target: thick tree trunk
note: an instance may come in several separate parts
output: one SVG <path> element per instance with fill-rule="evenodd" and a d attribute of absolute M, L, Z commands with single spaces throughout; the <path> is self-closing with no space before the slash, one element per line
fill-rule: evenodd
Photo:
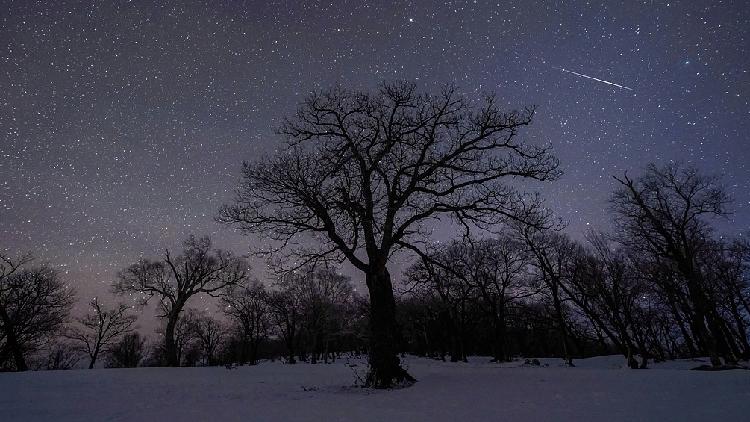
<path fill-rule="evenodd" d="M 722 362 L 719 356 L 719 348 L 716 333 L 712 333 L 706 325 L 708 314 L 708 307 L 703 293 L 697 282 L 688 277 L 688 294 L 694 306 L 694 311 L 691 322 L 692 328 L 695 335 L 702 343 L 709 355 L 712 366 L 716 367 L 721 366 Z"/>
<path fill-rule="evenodd" d="M 11 333 L 10 335 L 6 334 L 6 345 L 11 351 L 15 365 L 16 371 L 20 371 L 19 372 L 28 370 L 28 366 L 27 366 L 23 352 L 12 329 L 7 331 Z"/>
<path fill-rule="evenodd" d="M 553 304 L 560 332 L 564 358 L 567 366 L 574 366 L 569 348 L 569 337 L 565 320 L 563 313 L 561 300 L 559 296 L 559 289 L 558 291 L 559 282 L 553 280 L 551 288 L 553 299 Z"/>
<path fill-rule="evenodd" d="M 506 328 L 505 323 L 505 307 L 502 301 L 499 303 L 492 303 L 493 335 L 493 351 L 494 357 L 493 361 L 497 362 L 510 361 L 509 357 L 505 347 Z"/>
<path fill-rule="evenodd" d="M 456 308 L 450 314 L 450 341 L 451 353 L 450 362 L 458 362 L 462 360 L 462 331 L 460 319 L 461 319 L 460 313 Z"/>
<path fill-rule="evenodd" d="M 95 345 L 93 352 L 90 356 L 90 360 L 89 369 L 93 369 L 100 353 L 102 347 L 101 342 L 101 333 Z"/>
<path fill-rule="evenodd" d="M 390 275 L 384 265 L 382 267 L 373 269 L 367 274 L 366 279 L 370 297 L 370 328 L 369 373 L 366 380 L 366 385 L 375 388 L 388 388 L 398 383 L 405 382 L 412 382 L 416 380 L 400 366 L 397 345 L 398 335 L 395 317 L 395 303 Z"/>
<path fill-rule="evenodd" d="M 641 335 L 635 335 L 635 341 L 641 356 L 641 361 L 638 367 L 640 369 L 646 369 L 648 366 L 648 361 L 651 356 L 648 347 L 646 346 L 646 342 Z"/>
<path fill-rule="evenodd" d="M 178 317 L 179 319 L 179 314 L 174 315 L 170 315 L 167 324 L 165 331 L 165 351 L 166 365 L 172 367 L 176 367 L 180 366 L 179 358 L 175 338 L 175 330 Z"/>
<path fill-rule="evenodd" d="M 682 315 L 677 308 L 677 306 L 671 294 L 668 294 L 668 298 L 667 302 L 670 308 L 670 310 L 685 341 L 685 346 L 686 346 L 691 357 L 695 357 L 699 356 L 698 347 L 695 342 L 691 333 L 686 326 L 686 322 Z"/>
<path fill-rule="evenodd" d="M 735 335 L 740 344 L 738 345 L 741 349 L 739 356 L 744 359 L 750 358 L 750 344 L 745 333 L 747 332 L 746 324 L 741 315 L 738 307 L 732 306 L 732 316 L 734 320 L 735 324 Z"/>
<path fill-rule="evenodd" d="M 296 364 L 295 351 L 294 343 L 295 337 L 295 330 L 288 324 L 287 330 L 287 334 L 286 343 L 288 354 L 288 364 Z"/>
<path fill-rule="evenodd" d="M 18 340 L 16 333 L 13 326 L 10 322 L 10 318 L 4 308 L 0 308 L 0 318 L 2 318 L 5 335 L 6 347 L 11 353 L 15 366 L 16 371 L 25 371 L 29 369 L 26 363 L 25 358 L 21 345 Z"/>
<path fill-rule="evenodd" d="M 628 367 L 631 369 L 638 369 L 639 365 L 638 361 L 635 358 L 629 351 L 628 353 L 627 361 L 628 363 Z"/>
<path fill-rule="evenodd" d="M 314 329 L 313 329 L 313 333 L 310 337 L 311 341 L 310 350 L 311 355 L 310 360 L 311 365 L 312 364 L 317 364 L 318 360 L 318 347 L 317 336 Z"/>
<path fill-rule="evenodd" d="M 459 339 L 459 352 L 460 358 L 462 362 L 468 362 L 466 354 L 466 316 L 465 301 L 462 300 L 460 308 L 459 321 L 459 333 L 458 331 Z"/>
<path fill-rule="evenodd" d="M 678 264 L 678 269 L 684 276 L 687 282 L 688 294 L 694 308 L 694 316 L 693 325 L 698 332 L 695 336 L 702 339 L 710 357 L 712 366 L 717 367 L 722 365 L 720 357 L 723 354 L 725 359 L 733 359 L 727 345 L 719 323 L 715 317 L 715 310 L 710 300 L 703 289 L 703 278 L 691 259 L 686 257 L 679 257 Z"/>
<path fill-rule="evenodd" d="M 254 339 L 250 341 L 249 350 L 249 356 L 248 360 L 250 365 L 254 365 L 257 363 L 257 359 L 259 346 L 259 341 L 258 339 Z"/>

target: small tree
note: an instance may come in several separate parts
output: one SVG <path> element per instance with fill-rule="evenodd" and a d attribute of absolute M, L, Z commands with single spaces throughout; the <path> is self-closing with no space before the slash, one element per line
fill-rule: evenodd
<path fill-rule="evenodd" d="M 192 235 L 185 241 L 183 253 L 175 258 L 167 249 L 162 260 L 158 261 L 143 259 L 118 273 L 119 280 L 115 285 L 115 291 L 121 294 L 131 294 L 142 295 L 144 305 L 154 296 L 158 297 L 161 317 L 166 319 L 164 334 L 164 352 L 168 366 L 179 366 L 180 360 L 175 332 L 181 315 L 189 299 L 198 294 L 206 294 L 218 297 L 226 287 L 243 282 L 248 276 L 248 264 L 243 260 L 226 251 L 211 248 L 211 240 L 207 237 L 197 239 Z"/>
<path fill-rule="evenodd" d="M 479 102 L 470 101 L 450 85 L 435 95 L 420 93 L 412 83 L 385 83 L 375 92 L 351 91 L 339 88 L 313 94 L 304 101 L 296 115 L 286 120 L 280 131 L 289 141 L 286 148 L 272 158 L 243 164 L 243 180 L 233 204 L 222 208 L 219 220 L 238 226 L 243 232 L 266 234 L 284 246 L 293 245 L 305 234 L 324 245 L 318 252 L 298 247 L 298 268 L 320 258 L 346 259 L 365 275 L 370 301 L 370 340 L 368 386 L 387 389 L 395 382 L 414 379 L 401 367 L 397 353 L 399 333 L 395 318 L 395 302 L 388 264 L 395 252 L 403 250 L 421 254 L 429 233 L 428 226 L 442 219 L 452 219 L 465 230 L 485 229 L 505 219 L 522 219 L 539 204 L 534 199 L 519 193 L 506 181 L 523 179 L 550 180 L 557 176 L 557 162 L 548 149 L 519 141 L 518 131 L 531 123 L 533 109 L 516 112 L 503 112 L 496 97 L 490 96 Z"/>
<path fill-rule="evenodd" d="M 441 329 L 447 331 L 450 342 L 450 356 L 452 362 L 467 361 L 467 355 L 465 342 L 470 321 L 470 309 L 477 295 L 475 288 L 469 281 L 474 268 L 469 268 L 467 252 L 468 248 L 459 241 L 455 241 L 428 253 L 407 271 L 408 283 L 412 285 L 412 290 L 424 289 L 436 295 L 439 299 L 442 306 L 437 320 L 442 323 Z"/>
<path fill-rule="evenodd" d="M 128 313 L 130 308 L 126 305 L 120 304 L 111 309 L 105 309 L 96 297 L 89 304 L 92 310 L 82 317 L 77 319 L 79 326 L 73 327 L 64 335 L 80 345 L 90 358 L 89 369 L 94 368 L 96 362 L 101 353 L 109 352 L 109 347 L 132 329 L 137 317 Z"/>
<path fill-rule="evenodd" d="M 569 366 L 573 366 L 571 334 L 566 314 L 564 285 L 565 279 L 571 275 L 573 264 L 581 252 L 581 247 L 564 234 L 549 228 L 540 229 L 527 225 L 520 224 L 515 226 L 521 240 L 532 257 L 532 265 L 539 280 L 551 299 L 555 322 L 560 335 L 564 361 Z"/>
<path fill-rule="evenodd" d="M 637 263 L 622 246 L 614 243 L 605 235 L 591 232 L 587 235 L 589 248 L 576 256 L 572 265 L 572 271 L 561 286 L 569 298 L 606 337 L 625 355 L 628 365 L 632 368 L 645 368 L 650 355 L 645 336 L 647 326 L 654 324 L 653 318 L 646 310 L 646 300 L 651 294 L 638 271 Z M 641 354 L 641 363 L 637 361 L 635 354 Z"/>
<path fill-rule="evenodd" d="M 291 273 L 284 276 L 280 283 L 280 289 L 270 293 L 268 300 L 270 314 L 277 334 L 282 340 L 286 348 L 288 357 L 287 362 L 290 364 L 296 364 L 295 354 L 299 339 L 299 334 L 302 316 L 301 294 L 295 289 L 295 285 L 291 280 L 299 275 Z"/>
<path fill-rule="evenodd" d="M 247 362 L 253 365 L 257 362 L 260 343 L 266 338 L 270 323 L 269 295 L 264 285 L 256 280 L 249 283 L 230 287 L 222 299 L 225 314 L 235 321 L 239 328 L 240 352 L 241 363 Z"/>
<path fill-rule="evenodd" d="M 133 332 L 123 336 L 120 340 L 109 348 L 108 359 L 108 366 L 115 368 L 133 368 L 138 366 L 143 359 L 145 354 L 145 339 L 137 332 Z"/>
<path fill-rule="evenodd" d="M 709 280 L 710 292 L 713 300 L 717 302 L 727 322 L 727 326 L 732 328 L 733 334 L 736 338 L 739 349 L 736 354 L 744 359 L 750 358 L 750 345 L 747 334 L 749 325 L 746 319 L 750 314 L 750 240 L 745 238 L 729 241 L 721 240 L 715 241 L 710 253 L 702 257 L 702 265 L 705 269 L 705 277 Z"/>
<path fill-rule="evenodd" d="M 46 266 L 29 268 L 25 266 L 33 260 L 28 255 L 15 260 L 0 254 L 0 329 L 4 338 L 3 350 L 0 351 L 0 356 L 9 356 L 11 367 L 18 371 L 28 370 L 27 359 L 28 354 L 38 350 L 39 346 L 56 334 L 66 321 L 74 301 L 74 291 L 61 280 L 56 271 Z"/>
<path fill-rule="evenodd" d="M 198 343 L 202 356 L 204 365 L 211 366 L 216 365 L 215 356 L 217 351 L 224 337 L 225 331 L 223 325 L 217 320 L 205 314 L 199 314 L 192 320 L 192 328 L 195 339 Z"/>
<path fill-rule="evenodd" d="M 81 358 L 80 349 L 75 345 L 67 342 L 51 341 L 46 347 L 46 360 L 39 369 L 54 370 L 67 370 L 72 369 L 77 365 Z"/>
<path fill-rule="evenodd" d="M 462 246 L 464 250 L 460 255 L 462 264 L 459 269 L 464 270 L 463 275 L 469 285 L 475 289 L 492 324 L 493 349 L 494 361 L 508 361 L 512 358 L 506 349 L 507 321 L 510 307 L 518 300 L 536 293 L 538 290 L 529 285 L 529 269 L 532 257 L 527 253 L 522 243 L 511 237 L 509 233 L 502 233 L 498 237 L 470 242 Z"/>
<path fill-rule="evenodd" d="M 319 357 L 323 358 L 327 363 L 329 355 L 329 347 L 335 331 L 337 313 L 343 313 L 345 307 L 352 298 L 353 290 L 349 277 L 337 273 L 336 269 L 328 266 L 315 267 L 311 266 L 302 269 L 300 277 L 296 277 L 288 281 L 296 283 L 294 288 L 300 296 L 302 316 L 302 327 L 305 333 L 307 346 L 310 353 L 310 363 L 317 363 Z"/>

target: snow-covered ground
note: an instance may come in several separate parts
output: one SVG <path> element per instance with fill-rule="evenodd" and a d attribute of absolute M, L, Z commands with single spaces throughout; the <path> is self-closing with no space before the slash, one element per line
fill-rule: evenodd
<path fill-rule="evenodd" d="M 355 387 L 355 370 L 364 371 L 364 366 L 352 369 L 342 360 L 330 365 L 264 363 L 255 367 L 225 368 L 153 368 L 56 371 L 0 374 L 0 420 L 7 421 L 302 421 L 666 421 L 715 421 L 730 422 L 750 420 L 750 371 L 739 370 L 716 372 L 688 371 L 701 362 L 670 362 L 645 370 L 624 370 L 622 357 L 601 357 L 577 361 L 576 368 L 559 367 L 559 360 L 541 360 L 547 367 L 525 367 L 515 363 L 499 365 L 487 363 L 487 358 L 474 358 L 468 363 L 454 364 L 408 357 L 406 363 L 419 382 L 411 387 L 399 390 L 377 391 Z"/>

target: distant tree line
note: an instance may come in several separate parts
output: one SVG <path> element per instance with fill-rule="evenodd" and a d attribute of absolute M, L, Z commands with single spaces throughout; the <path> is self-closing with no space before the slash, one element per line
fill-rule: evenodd
<path fill-rule="evenodd" d="M 225 251 L 212 249 L 210 239 L 191 237 L 185 241 L 182 253 L 173 257 L 168 250 L 159 261 L 143 259 L 120 272 L 113 290 L 121 295 L 135 296 L 135 303 L 142 306 L 155 297 L 162 311 L 158 316 L 162 322 L 157 341 L 150 344 L 135 328 L 136 316 L 131 306 L 123 304 L 107 307 L 97 298 L 90 300 L 88 313 L 76 318 L 70 316 L 75 299 L 74 291 L 60 279 L 58 273 L 46 266 L 33 267 L 30 255 L 16 259 L 2 255 L 0 309 L 1 324 L 0 347 L 0 368 L 5 370 L 50 369 L 71 369 L 86 357 L 89 368 L 93 368 L 103 355 L 106 367 L 225 365 L 230 364 L 255 364 L 262 358 L 284 358 L 288 362 L 333 362 L 345 352 L 365 351 L 366 301 L 356 293 L 349 278 L 328 266 L 309 266 L 283 276 L 269 287 L 249 277 L 249 267 L 245 261 Z M 202 293 L 218 298 L 219 311 L 212 315 L 188 306 L 189 298 Z"/>
<path fill-rule="evenodd" d="M 571 366 L 574 358 L 614 352 L 622 353 L 631 368 L 646 368 L 648 361 L 701 356 L 710 356 L 712 366 L 732 365 L 749 358 L 748 321 L 750 314 L 750 246 L 747 237 L 729 239 L 715 234 L 709 218 L 725 215 L 729 198 L 716 179 L 702 175 L 693 168 L 672 164 L 661 167 L 651 165 L 639 179 L 617 178 L 620 188 L 612 195 L 611 206 L 616 228 L 612 234 L 589 232 L 581 242 L 553 228 L 540 229 L 524 224 L 512 224 L 493 236 L 481 239 L 464 238 L 432 248 L 431 252 L 407 271 L 408 291 L 399 307 L 406 340 L 406 349 L 413 353 L 460 361 L 470 354 L 489 354 L 498 362 L 517 356 L 561 356 Z"/>
<path fill-rule="evenodd" d="M 307 267 L 297 272 L 284 275 L 269 287 L 255 280 L 248 279 L 225 288 L 220 298 L 220 312 L 213 316 L 190 308 L 180 315 L 175 325 L 176 364 L 170 363 L 165 354 L 165 344 L 159 343 L 154 345 L 144 365 L 192 366 L 199 365 L 253 365 L 262 359 L 282 359 L 291 365 L 298 362 L 325 363 L 333 362 L 344 354 L 360 353 L 365 350 L 366 326 L 366 301 L 356 294 L 349 278 L 340 274 L 334 268 L 324 267 Z"/>

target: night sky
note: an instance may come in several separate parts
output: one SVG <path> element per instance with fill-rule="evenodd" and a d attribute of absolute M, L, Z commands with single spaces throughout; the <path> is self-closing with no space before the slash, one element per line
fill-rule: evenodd
<path fill-rule="evenodd" d="M 220 205 L 231 199 L 242 162 L 274 150 L 283 141 L 273 133 L 281 117 L 292 112 L 307 92 L 339 83 L 369 89 L 382 80 L 410 79 L 428 90 L 453 81 L 465 92 L 494 91 L 510 106 L 538 105 L 536 121 L 522 136 L 553 145 L 566 175 L 541 189 L 552 209 L 570 222 L 569 230 L 574 236 L 589 228 L 607 228 L 606 201 L 615 184 L 610 176 L 628 170 L 634 175 L 650 161 L 681 160 L 720 175 L 735 199 L 734 214 L 719 225 L 731 235 L 750 230 L 750 33 L 750 4 L 746 1 L 613 1 L 299 2 L 160 2 L 58 2 L 0 1 L 0 248 L 14 254 L 30 249 L 41 260 L 62 267 L 66 279 L 78 289 L 81 299 L 107 294 L 117 271 L 144 255 L 155 256 L 166 247 L 177 248 L 189 233 L 212 235 L 216 245 L 244 253 L 252 241 L 213 221 Z"/>

